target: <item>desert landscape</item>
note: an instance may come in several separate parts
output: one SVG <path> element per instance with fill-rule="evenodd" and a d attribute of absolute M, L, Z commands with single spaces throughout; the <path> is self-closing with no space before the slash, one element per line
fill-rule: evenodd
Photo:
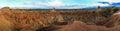
<path fill-rule="evenodd" d="M 120 0 L 0 0 L 0 31 L 120 31 Z"/>
<path fill-rule="evenodd" d="M 64 10 L 66 9 L 62 10 L 64 9 L 59 10 L 54 8 L 52 9 L 42 10 L 38 9 L 40 10 L 25 9 L 12 9 L 8 7 L 4 7 L 0 9 L 0 31 L 120 31 L 120 24 L 119 26 L 120 22 L 119 24 L 120 13 L 119 9 L 116 7 L 115 7 L 99 8 L 99 7 L 93 10 L 88 10 L 86 9 L 87 10 L 80 9 L 82 10 L 78 9 L 80 10 L 74 9 L 70 9 L 66 10 L 68 9 Z"/>

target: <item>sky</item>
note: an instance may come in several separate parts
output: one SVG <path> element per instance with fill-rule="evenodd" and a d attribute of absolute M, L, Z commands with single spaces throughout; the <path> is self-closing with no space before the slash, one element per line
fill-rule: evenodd
<path fill-rule="evenodd" d="M 4 7 L 17 8 L 30 9 L 37 9 L 35 8 L 42 9 L 47 9 L 51 8 L 64 9 L 78 9 L 83 8 L 91 7 L 95 6 L 93 7 L 97 6 L 95 7 L 100 6 L 104 6 L 102 7 L 107 6 L 120 6 L 120 0 L 0 0 L 0 8 Z"/>

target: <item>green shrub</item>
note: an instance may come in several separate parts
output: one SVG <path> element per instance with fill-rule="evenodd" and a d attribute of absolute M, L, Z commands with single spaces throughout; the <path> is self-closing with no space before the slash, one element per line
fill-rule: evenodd
<path fill-rule="evenodd" d="M 103 8 L 101 12 L 103 13 L 101 14 L 105 17 L 108 17 L 113 14 L 119 10 L 117 7 L 106 7 L 108 8 Z"/>

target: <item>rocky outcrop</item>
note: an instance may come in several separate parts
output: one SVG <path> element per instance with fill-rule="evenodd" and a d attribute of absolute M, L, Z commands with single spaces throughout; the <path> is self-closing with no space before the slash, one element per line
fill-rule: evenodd
<path fill-rule="evenodd" d="M 4 18 L 5 17 L 6 20 L 11 22 L 12 24 L 13 22 L 14 27 L 22 31 L 31 31 L 29 30 L 36 31 L 37 29 L 41 29 L 41 28 L 50 26 L 55 23 L 58 22 L 63 22 L 63 19 L 59 12 L 55 11 L 51 11 L 47 13 L 47 12 L 44 14 L 40 12 L 33 12 L 25 11 L 21 11 L 17 10 L 19 11 L 15 10 L 10 10 L 10 8 L 8 7 L 4 7 L 3 9 L 2 7 L 0 14 L 1 12 L 1 16 L 2 14 Z M 55 19 L 56 18 L 58 19 Z"/>

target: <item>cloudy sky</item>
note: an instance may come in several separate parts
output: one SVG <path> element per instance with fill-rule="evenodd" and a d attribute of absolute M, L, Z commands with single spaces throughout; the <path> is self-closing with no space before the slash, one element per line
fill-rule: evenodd
<path fill-rule="evenodd" d="M 52 8 L 65 9 L 76 9 L 89 7 L 96 6 L 120 6 L 120 0 L 0 0 L 0 8 L 8 6 L 8 7 L 15 8 L 40 8 L 47 9 Z"/>

